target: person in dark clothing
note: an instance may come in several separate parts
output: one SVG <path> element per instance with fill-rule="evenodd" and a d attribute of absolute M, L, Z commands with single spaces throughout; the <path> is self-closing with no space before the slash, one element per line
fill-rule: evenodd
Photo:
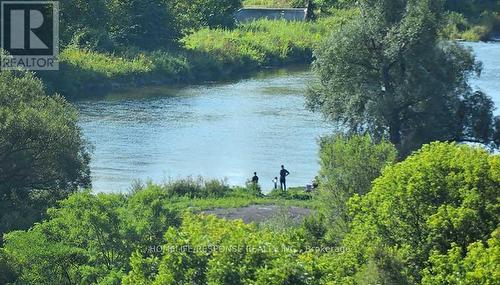
<path fill-rule="evenodd" d="M 280 178 L 280 184 L 281 190 L 287 191 L 286 190 L 286 177 L 291 173 L 283 167 L 285 166 L 283 165 L 281 165 Z"/>
<path fill-rule="evenodd" d="M 254 172 L 254 176 L 252 178 L 252 183 L 257 184 L 258 184 L 258 181 L 259 179 L 256 172 Z"/>

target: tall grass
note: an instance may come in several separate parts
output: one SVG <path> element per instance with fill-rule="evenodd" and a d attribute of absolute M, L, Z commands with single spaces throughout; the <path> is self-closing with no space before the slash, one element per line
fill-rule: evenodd
<path fill-rule="evenodd" d="M 110 78 L 121 76 L 125 76 L 133 74 L 151 72 L 154 68 L 153 62 L 150 57 L 148 57 L 144 54 L 140 54 L 134 58 L 127 58 L 116 56 L 112 54 L 104 54 L 91 51 L 72 48 L 68 48 L 63 51 L 60 56 L 60 61 L 65 64 L 77 66 L 84 71 L 91 71 L 99 75 Z"/>
<path fill-rule="evenodd" d="M 351 19 L 355 14 L 355 10 L 342 10 L 332 17 L 321 19 L 315 22 L 291 22 L 283 20 L 259 20 L 245 24 L 234 30 L 227 30 L 219 29 L 215 30 L 203 29 L 183 39 L 184 46 L 188 49 L 213 55 L 219 61 L 230 64 L 251 65 L 257 66 L 286 64 L 292 62 L 309 62 L 312 56 L 312 52 L 321 39 L 331 31 Z"/>

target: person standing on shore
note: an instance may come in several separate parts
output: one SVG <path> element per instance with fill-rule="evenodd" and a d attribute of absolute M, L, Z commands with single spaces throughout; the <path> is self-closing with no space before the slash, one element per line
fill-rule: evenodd
<path fill-rule="evenodd" d="M 280 178 L 280 184 L 281 190 L 287 191 L 286 190 L 286 178 L 290 173 L 289 171 L 285 169 L 284 165 L 281 165 Z"/>
<path fill-rule="evenodd" d="M 254 172 L 254 176 L 252 178 L 252 183 L 257 184 L 258 184 L 259 178 L 260 177 L 258 177 L 256 172 Z"/>

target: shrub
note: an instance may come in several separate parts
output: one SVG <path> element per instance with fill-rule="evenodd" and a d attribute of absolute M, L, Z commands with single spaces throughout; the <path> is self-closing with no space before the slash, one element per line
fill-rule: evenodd
<path fill-rule="evenodd" d="M 179 0 L 172 0 L 172 10 L 176 17 L 177 25 L 186 33 L 198 30 L 204 27 L 209 28 L 232 28 L 235 24 L 234 14 L 241 6 L 241 0 L 193 0 L 189 1 Z"/>
<path fill-rule="evenodd" d="M 261 187 L 258 183 L 254 183 L 250 181 L 248 181 L 246 182 L 246 186 L 245 193 L 248 195 L 258 197 L 262 196 L 262 192 Z"/>
<path fill-rule="evenodd" d="M 481 241 L 476 242 L 469 245 L 465 254 L 460 247 L 454 246 L 449 250 L 447 254 L 441 254 L 437 252 L 432 253 L 430 259 L 431 267 L 425 269 L 422 283 L 423 285 L 442 284 L 465 284 L 469 285 L 478 284 L 491 285 L 500 283 L 500 230 L 496 229 L 492 234 L 486 245 Z"/>
<path fill-rule="evenodd" d="M 490 154 L 484 149 L 450 143 L 434 143 L 427 145 L 404 161 L 386 169 L 381 177 L 375 180 L 372 191 L 362 197 L 356 195 L 349 202 L 354 215 L 352 230 L 346 237 L 344 241 L 358 259 L 366 261 L 378 251 L 390 256 L 390 260 L 400 260 L 404 271 L 395 267 L 396 263 L 378 262 L 379 269 L 384 264 L 386 270 L 395 274 L 402 274 L 408 282 L 418 282 L 431 254 L 446 254 L 453 246 L 465 253 L 469 245 L 477 241 L 485 243 L 489 235 L 498 227 L 500 214 L 498 203 L 498 187 L 500 183 L 500 156 Z"/>
<path fill-rule="evenodd" d="M 320 144 L 320 161 L 321 169 L 318 177 L 320 186 L 319 189 L 320 200 L 323 206 L 322 209 L 328 220 L 330 227 L 330 234 L 334 241 L 339 242 L 344 233 L 348 231 L 350 221 L 351 221 L 346 205 L 349 198 L 356 194 L 363 195 L 369 192 L 372 181 L 380 175 L 385 167 L 395 162 L 397 156 L 397 152 L 394 146 L 387 141 L 375 142 L 368 136 L 358 136 L 346 137 L 342 135 L 322 137 Z"/>
<path fill-rule="evenodd" d="M 164 191 L 151 187 L 143 191 L 139 191 L 128 197 L 118 194 L 100 194 L 94 195 L 87 191 L 75 194 L 60 203 L 60 207 L 49 209 L 50 220 L 35 225 L 30 231 L 11 232 L 5 236 L 5 256 L 18 276 L 17 281 L 22 284 L 117 284 L 129 269 L 129 260 L 134 252 L 138 252 L 153 259 L 162 253 L 156 249 L 163 243 L 164 233 L 171 227 L 180 225 L 180 215 L 170 207 Z"/>
<path fill-rule="evenodd" d="M 201 198 L 218 198 L 226 196 L 232 189 L 227 185 L 225 181 L 219 180 L 205 180 L 199 176 L 196 180 L 189 176 L 189 178 L 173 181 L 166 183 L 163 187 L 170 197 L 178 197 Z"/>
<path fill-rule="evenodd" d="M 16 264 L 12 259 L 5 251 L 3 248 L 0 248 L 0 284 L 8 284 L 12 283 L 16 280 L 18 276 L 19 264 Z"/>
<path fill-rule="evenodd" d="M 132 59 L 106 54 L 99 53 L 92 51 L 72 48 L 68 48 L 61 53 L 60 58 L 63 64 L 67 64 L 72 66 L 76 66 L 84 72 L 91 72 L 101 77 L 108 78 L 124 76 L 128 76 L 136 74 L 150 72 L 153 68 L 153 64 L 149 58 L 145 54 L 139 55 Z"/>
<path fill-rule="evenodd" d="M 486 10 L 485 11 L 475 16 L 471 16 L 467 17 L 463 14 L 455 12 L 450 12 L 446 15 L 445 22 L 440 33 L 441 37 L 454 40 L 459 39 L 469 41 L 484 41 L 488 40 L 492 33 L 500 24 L 500 11 Z"/>
<path fill-rule="evenodd" d="M 291 187 L 293 188 L 288 188 L 287 191 L 284 191 L 278 188 L 279 189 L 274 189 L 267 195 L 274 198 L 279 198 L 295 200 L 304 200 L 302 201 L 314 199 L 313 198 L 313 193 L 311 192 L 306 192 L 305 188 L 299 187 L 295 188 Z"/>
<path fill-rule="evenodd" d="M 180 27 L 177 22 L 172 7 L 172 1 L 166 0 L 108 0 L 105 5 L 109 12 L 109 16 L 107 20 L 109 36 L 116 44 L 123 46 L 134 46 L 139 47 L 144 50 L 152 50 L 171 45 L 180 37 Z"/>
<path fill-rule="evenodd" d="M 160 264 L 154 270 L 159 273 L 151 278 L 140 276 L 141 271 L 132 272 L 126 277 L 131 280 L 141 280 L 148 279 L 155 283 L 169 284 L 247 284 L 255 282 L 258 271 L 281 263 L 281 261 L 296 255 L 292 251 L 288 252 L 284 248 L 297 248 L 287 234 L 270 232 L 265 230 L 258 230 L 254 225 L 247 225 L 240 221 L 227 221 L 218 219 L 213 216 L 198 216 L 190 214 L 185 214 L 181 227 L 177 229 L 171 228 L 166 235 L 166 242 Z M 143 258 L 134 263 L 145 264 L 155 264 Z"/>

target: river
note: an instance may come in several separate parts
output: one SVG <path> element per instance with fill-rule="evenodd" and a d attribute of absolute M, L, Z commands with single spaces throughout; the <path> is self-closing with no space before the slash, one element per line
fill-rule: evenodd
<path fill-rule="evenodd" d="M 320 136 L 331 132 L 331 126 L 322 120 L 321 116 L 307 111 L 304 106 L 304 93 L 311 74 L 304 69 L 282 69 L 256 73 L 252 78 L 222 83 L 214 83 L 180 88 L 166 87 L 151 87 L 113 93 L 97 99 L 87 99 L 75 102 L 80 112 L 80 124 L 86 137 L 94 146 L 91 166 L 94 190 L 100 192 L 126 192 L 135 179 L 159 182 L 190 176 L 223 179 L 232 185 L 241 185 L 257 171 L 265 191 L 271 189 L 273 178 L 278 175 L 282 163 L 291 173 L 288 182 L 291 186 L 302 186 L 311 182 L 319 169 L 317 140 Z M 484 64 L 483 76 L 471 83 L 493 97 L 496 105 L 500 107 L 500 43 L 468 43 Z"/>

